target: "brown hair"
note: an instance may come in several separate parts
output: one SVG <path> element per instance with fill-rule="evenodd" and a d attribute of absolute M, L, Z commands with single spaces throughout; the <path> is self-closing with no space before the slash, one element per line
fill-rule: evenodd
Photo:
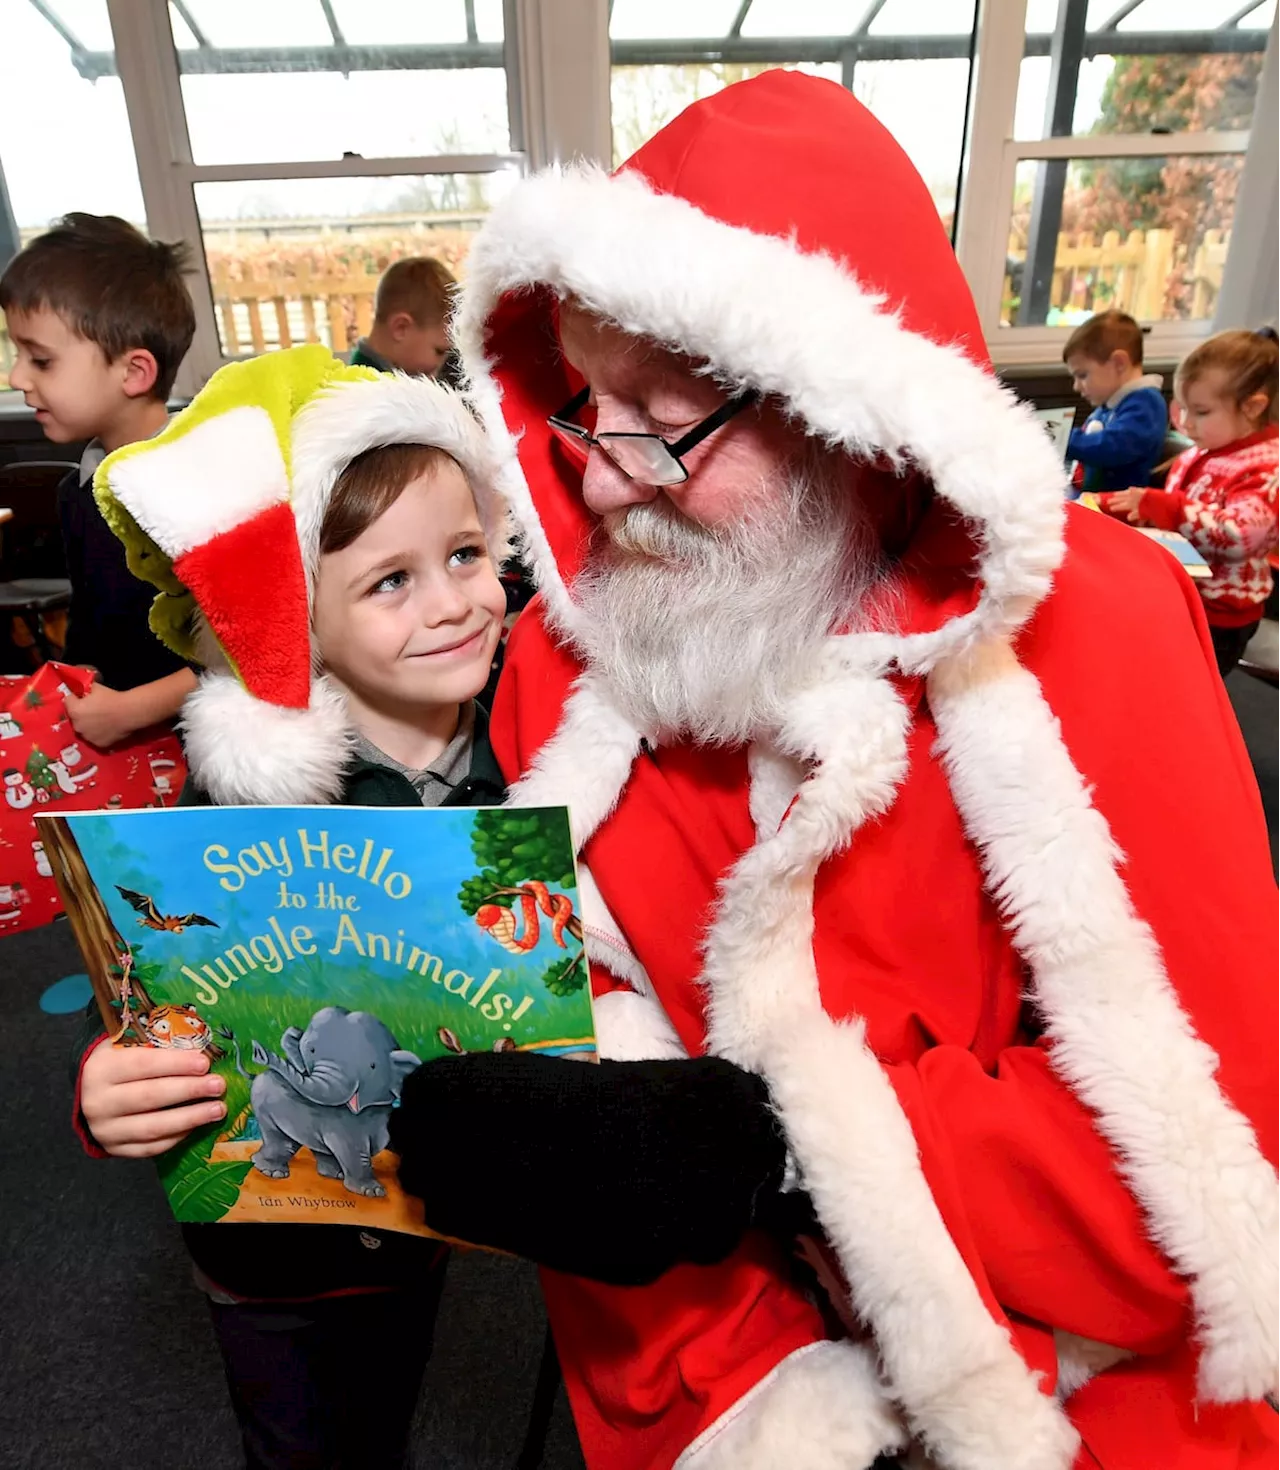
<path fill-rule="evenodd" d="M 385 323 L 397 313 L 407 313 L 419 327 L 446 321 L 450 315 L 457 283 L 455 278 L 443 263 L 431 257 L 410 257 L 393 263 L 382 275 L 376 288 L 375 305 L 375 323 Z"/>
<path fill-rule="evenodd" d="M 1212 336 L 1192 350 L 1179 366 L 1174 381 L 1179 392 L 1212 370 L 1224 373 L 1226 393 L 1239 410 L 1247 399 L 1258 393 L 1266 393 L 1267 407 L 1260 422 L 1271 423 L 1277 419 L 1277 382 L 1278 348 L 1274 336 L 1267 333 L 1242 330 L 1228 330 Z"/>
<path fill-rule="evenodd" d="M 337 477 L 321 524 L 319 550 L 321 555 L 345 549 L 395 503 L 410 483 L 437 470 L 443 463 L 456 463 L 444 450 L 436 446 L 411 443 L 397 443 L 373 447 L 354 457 Z"/>
<path fill-rule="evenodd" d="M 1118 350 L 1124 351 L 1134 366 L 1141 367 L 1143 363 L 1143 332 L 1136 320 L 1126 313 L 1116 310 L 1107 310 L 1093 316 L 1076 328 L 1069 337 L 1063 350 L 1064 362 L 1074 355 L 1080 355 L 1093 362 L 1104 363 Z"/>
<path fill-rule="evenodd" d="M 194 309 L 182 275 L 190 268 L 187 246 L 151 241 L 120 217 L 71 213 L 17 254 L 0 277 L 0 309 L 28 312 L 43 308 L 57 313 L 76 334 L 97 344 L 110 362 L 132 349 L 144 348 L 155 358 L 158 374 L 150 396 L 165 401 L 195 332 Z"/>

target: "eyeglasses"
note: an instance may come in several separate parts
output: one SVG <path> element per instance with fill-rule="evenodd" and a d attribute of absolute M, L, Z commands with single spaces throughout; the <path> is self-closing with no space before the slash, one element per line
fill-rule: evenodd
<path fill-rule="evenodd" d="M 584 461 L 592 447 L 598 447 L 627 476 L 638 483 L 659 487 L 680 484 L 689 479 L 682 457 L 731 419 L 758 399 L 758 392 L 750 390 L 730 400 L 672 444 L 658 434 L 610 431 L 597 436 L 572 420 L 587 403 L 591 389 L 584 387 L 563 409 L 547 418 L 548 425 L 568 447 Z"/>

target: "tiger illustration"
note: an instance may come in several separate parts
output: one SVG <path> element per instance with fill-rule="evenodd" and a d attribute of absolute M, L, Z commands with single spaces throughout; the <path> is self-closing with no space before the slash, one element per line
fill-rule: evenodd
<path fill-rule="evenodd" d="M 178 1049 L 207 1050 L 212 1042 L 212 1030 L 193 1005 L 166 1004 L 156 1007 L 147 1014 L 137 1016 L 137 1023 L 148 1045 Z"/>

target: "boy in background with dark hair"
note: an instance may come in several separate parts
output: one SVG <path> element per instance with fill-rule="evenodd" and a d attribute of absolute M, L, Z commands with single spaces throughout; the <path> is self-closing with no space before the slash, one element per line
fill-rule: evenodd
<path fill-rule="evenodd" d="M 185 247 L 150 241 L 121 218 L 72 213 L 14 257 L 0 279 L 0 304 L 18 357 L 9 375 L 51 442 L 65 445 L 89 440 L 79 466 L 58 486 L 58 509 L 72 590 L 65 654 L 66 662 L 93 667 L 99 676 L 84 698 L 67 697 L 68 714 L 79 737 L 107 748 L 146 726 L 174 719 L 196 682 L 193 672 L 152 634 L 147 619 L 155 590 L 131 575 L 122 546 L 104 521 L 93 496 L 93 473 L 110 451 L 155 436 L 167 423 L 167 398 L 195 331 L 194 310 L 184 281 Z"/>
<path fill-rule="evenodd" d="M 1076 389 L 1094 408 L 1083 426 L 1071 432 L 1066 455 L 1080 464 L 1083 472 L 1080 491 L 1108 491 L 1146 485 L 1161 454 L 1168 427 L 1168 415 L 1159 375 L 1143 373 L 1143 333 L 1135 319 L 1124 312 L 1112 310 L 1099 313 L 1080 325 L 1069 338 L 1062 354 Z"/>
<path fill-rule="evenodd" d="M 414 376 L 437 377 L 450 351 L 448 328 L 456 279 L 440 261 L 430 257 L 410 257 L 393 263 L 381 276 L 376 290 L 374 324 L 368 336 L 360 339 L 350 357 L 351 365 L 371 367 L 379 371 L 401 371 Z"/>

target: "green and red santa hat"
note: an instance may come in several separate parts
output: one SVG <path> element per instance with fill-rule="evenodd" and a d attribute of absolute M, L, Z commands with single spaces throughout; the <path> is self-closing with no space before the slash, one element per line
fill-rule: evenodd
<path fill-rule="evenodd" d="M 96 473 L 94 491 L 105 518 L 125 546 L 131 571 L 159 589 L 149 622 L 162 642 L 204 670 L 198 688 L 183 707 L 182 726 L 192 774 L 216 804 L 311 804 L 336 799 L 350 752 L 351 731 L 343 693 L 324 677 L 311 639 L 311 604 L 322 523 L 337 478 L 354 457 L 377 446 L 407 443 L 437 446 L 459 463 L 471 486 L 490 547 L 500 557 L 506 545 L 506 511 L 494 491 L 495 467 L 483 431 L 459 398 L 433 381 L 345 365 L 319 344 L 286 350 L 223 368 L 159 436 L 109 454 Z"/>

